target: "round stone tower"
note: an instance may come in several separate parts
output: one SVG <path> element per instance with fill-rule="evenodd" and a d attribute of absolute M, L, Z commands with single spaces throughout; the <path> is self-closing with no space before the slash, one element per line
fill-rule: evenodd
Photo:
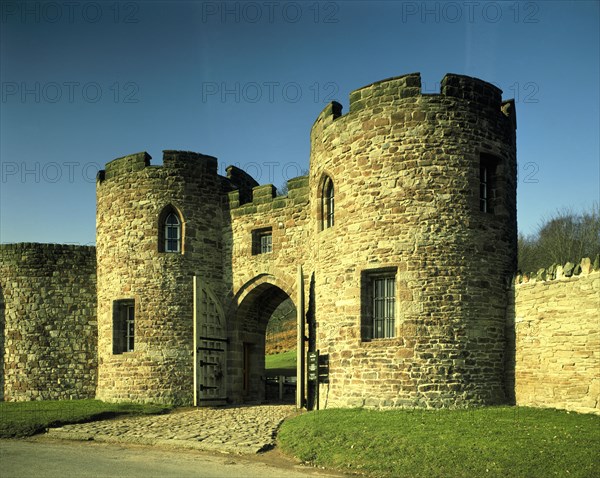
<path fill-rule="evenodd" d="M 193 276 L 198 276 L 216 294 L 222 294 L 221 179 L 218 175 L 216 158 L 195 153 L 165 150 L 162 166 L 150 166 L 150 156 L 144 152 L 112 160 L 98 176 L 97 192 L 98 353 L 99 357 L 97 398 L 105 400 L 127 400 L 184 404 L 192 404 L 194 399 L 193 326 Z"/>
<path fill-rule="evenodd" d="M 507 281 L 516 269 L 516 121 L 513 101 L 503 102 L 499 88 L 475 78 L 449 74 L 442 80 L 440 94 L 422 94 L 420 74 L 415 73 L 374 83 L 350 93 L 350 112 L 341 116 L 341 105 L 333 102 L 320 114 L 312 128 L 310 173 L 315 281 L 315 316 L 317 323 L 317 348 L 329 359 L 329 381 L 320 388 L 320 406 L 398 406 L 453 407 L 501 403 L 504 399 L 505 312 L 507 301 Z"/>

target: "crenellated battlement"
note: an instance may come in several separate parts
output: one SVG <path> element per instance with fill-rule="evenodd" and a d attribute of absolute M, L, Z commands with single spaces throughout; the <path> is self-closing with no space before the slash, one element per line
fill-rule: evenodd
<path fill-rule="evenodd" d="M 206 155 L 199 153 L 189 151 L 167 150 L 163 150 L 163 166 L 169 168 L 188 168 L 192 163 L 195 166 L 199 164 L 205 166 L 207 172 L 217 173 L 217 158 L 212 156 Z"/>
<path fill-rule="evenodd" d="M 528 284 L 534 284 L 539 282 L 556 281 L 563 279 L 575 278 L 581 276 L 586 276 L 592 273 L 600 271 L 600 259 L 597 255 L 594 261 L 589 258 L 584 258 L 577 264 L 568 261 L 565 265 L 557 264 L 553 264 L 546 268 L 541 268 L 537 271 L 520 274 L 516 276 L 514 282 L 516 286 L 520 286 Z"/>
<path fill-rule="evenodd" d="M 440 94 L 423 94 L 420 73 L 412 73 L 372 83 L 350 93 L 350 112 L 359 110 L 376 102 L 378 97 L 387 101 L 422 96 L 447 96 L 472 101 L 479 104 L 500 109 L 502 102 L 502 91 L 492 84 L 479 79 L 463 75 L 451 74 L 446 74 L 440 83 Z"/>
<path fill-rule="evenodd" d="M 447 74 L 442 80 L 440 90 L 440 94 L 444 96 L 463 99 L 475 102 L 482 105 L 489 106 L 493 108 L 500 109 L 502 104 L 502 90 L 492 84 L 479 79 L 467 76 L 454 74 Z"/>
<path fill-rule="evenodd" d="M 397 99 L 402 99 L 421 95 L 421 80 L 420 73 L 412 73 L 406 75 L 398 76 L 375 82 L 355 90 L 350 93 L 350 113 L 355 112 L 382 102 L 381 100 L 387 101 Z"/>
<path fill-rule="evenodd" d="M 257 186 L 252 189 L 252 196 L 250 201 L 245 203 L 240 201 L 240 197 L 239 190 L 229 192 L 229 206 L 236 216 L 264 212 L 272 210 L 279 209 L 289 206 L 304 204 L 308 202 L 309 191 L 308 176 L 301 176 L 287 180 L 288 194 L 284 196 L 277 196 L 275 186 L 268 184 Z"/>
<path fill-rule="evenodd" d="M 129 155 L 128 155 L 112 160 L 105 165 L 105 169 L 98 172 L 97 179 L 100 182 L 121 175 L 131 173 L 142 170 L 150 165 L 151 156 L 146 152 L 141 152 Z"/>
<path fill-rule="evenodd" d="M 217 158 L 207 155 L 188 151 L 168 150 L 163 150 L 163 165 L 154 166 L 150 164 L 152 157 L 145 151 L 117 158 L 107 163 L 104 170 L 98 171 L 97 180 L 100 184 L 105 180 L 128 174 L 139 172 L 147 168 L 166 168 L 176 170 L 187 170 L 200 167 L 210 174 L 217 174 Z"/>
<path fill-rule="evenodd" d="M 514 121 L 515 113 L 513 100 L 502 101 L 502 90 L 492 84 L 473 77 L 455 74 L 446 74 L 440 84 L 440 93 L 422 93 L 422 85 L 420 73 L 416 72 L 386 79 L 372 83 L 351 92 L 349 98 L 349 114 L 356 113 L 364 109 L 369 109 L 384 105 L 395 104 L 399 106 L 410 98 L 434 99 L 443 97 L 463 100 L 478 108 L 489 108 L 502 113 Z M 323 127 L 342 116 L 342 105 L 334 101 L 327 105 L 318 116 L 313 127 L 319 125 Z M 406 102 L 412 104 L 415 100 Z"/>

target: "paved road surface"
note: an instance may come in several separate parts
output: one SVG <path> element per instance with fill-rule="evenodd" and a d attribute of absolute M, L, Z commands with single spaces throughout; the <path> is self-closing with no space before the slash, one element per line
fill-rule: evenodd
<path fill-rule="evenodd" d="M 0 440 L 0 477 L 5 478 L 37 477 L 44 478 L 97 478 L 101 477 L 140 478 L 166 477 L 238 478 L 338 478 L 343 475 L 328 474 L 319 470 L 299 466 L 273 452 L 253 457 L 221 454 L 208 454 L 200 451 L 126 444 L 114 444 L 91 442 L 78 442 L 55 440 L 42 437 L 25 440 Z"/>

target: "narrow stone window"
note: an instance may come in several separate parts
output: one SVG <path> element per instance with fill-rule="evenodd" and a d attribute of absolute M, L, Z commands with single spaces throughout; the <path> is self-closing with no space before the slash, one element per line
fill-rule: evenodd
<path fill-rule="evenodd" d="M 134 350 L 135 338 L 135 303 L 133 299 L 125 299 L 123 300 L 117 300 L 113 302 L 113 354 L 121 354 L 125 352 L 130 352 Z"/>
<path fill-rule="evenodd" d="M 335 201 L 334 200 L 335 195 L 334 186 L 333 182 L 330 177 L 326 177 L 323 185 L 322 204 L 322 229 L 333 227 L 334 223 L 334 214 L 335 210 L 334 205 Z"/>
<path fill-rule="evenodd" d="M 175 208 L 170 205 L 164 208 L 159 217 L 159 246 L 158 248 L 159 252 L 174 253 L 181 253 L 183 250 L 183 223 L 181 216 Z"/>
<path fill-rule="evenodd" d="M 396 302 L 396 269 L 382 269 L 384 270 L 368 271 L 364 272 L 362 278 L 362 324 L 361 331 L 362 339 L 367 341 L 374 339 L 392 338 L 396 336 L 395 330 Z"/>
<path fill-rule="evenodd" d="M 481 212 L 493 214 L 494 212 L 494 202 L 496 198 L 496 165 L 497 161 L 493 156 L 482 154 L 480 159 L 479 204 Z"/>
<path fill-rule="evenodd" d="M 252 245 L 253 255 L 270 253 L 273 251 L 272 234 L 272 228 L 267 228 L 259 229 L 252 231 Z"/>

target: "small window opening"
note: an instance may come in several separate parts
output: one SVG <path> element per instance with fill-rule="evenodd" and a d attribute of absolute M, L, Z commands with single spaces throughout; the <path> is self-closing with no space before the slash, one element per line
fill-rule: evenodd
<path fill-rule="evenodd" d="M 114 301 L 113 306 L 113 354 L 121 354 L 125 352 L 130 352 L 134 350 L 135 338 L 135 304 L 133 299 L 127 299 Z"/>
<path fill-rule="evenodd" d="M 327 176 L 323 184 L 322 205 L 322 229 L 330 228 L 334 226 L 335 218 L 335 193 L 333 181 Z"/>
<path fill-rule="evenodd" d="M 363 317 L 362 334 L 363 340 L 367 340 L 387 338 L 392 338 L 396 336 L 395 330 L 396 302 L 396 269 L 388 270 L 370 271 L 363 273 L 362 288 Z"/>
<path fill-rule="evenodd" d="M 272 228 L 265 228 L 252 231 L 252 247 L 253 255 L 261 254 L 265 254 L 272 253 L 273 251 L 272 232 Z"/>
<path fill-rule="evenodd" d="M 174 253 L 181 253 L 183 250 L 183 222 L 181 216 L 173 206 L 170 205 L 165 207 L 159 216 L 158 227 L 159 236 L 158 239 L 158 248 L 159 252 Z"/>
<path fill-rule="evenodd" d="M 488 155 L 482 155 L 480 160 L 479 189 L 479 208 L 481 212 L 493 214 L 494 212 L 494 203 L 496 199 L 496 165 L 497 161 L 492 157 Z"/>

